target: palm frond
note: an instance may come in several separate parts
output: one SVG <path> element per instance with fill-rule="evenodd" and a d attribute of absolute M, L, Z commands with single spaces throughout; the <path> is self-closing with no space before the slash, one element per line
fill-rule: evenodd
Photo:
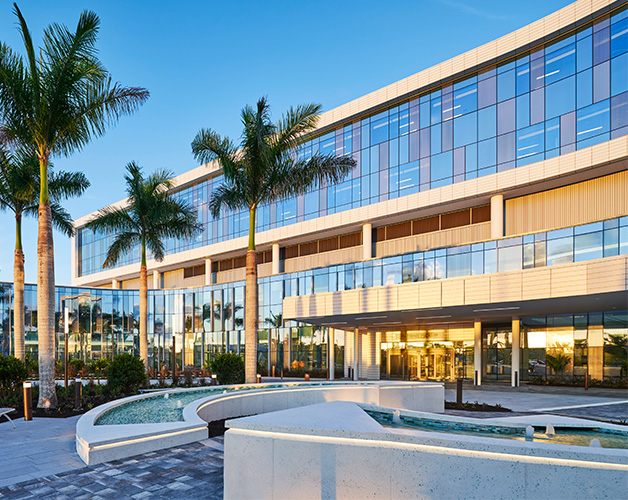
<path fill-rule="evenodd" d="M 226 208 L 230 210 L 235 210 L 245 208 L 249 209 L 249 201 L 242 189 L 235 184 L 224 184 L 213 190 L 208 206 L 210 212 L 214 219 L 218 217 L 222 208 Z"/>
<path fill-rule="evenodd" d="M 111 267 L 115 266 L 120 259 L 122 257 L 129 252 L 140 242 L 141 238 L 139 234 L 135 232 L 119 232 L 110 246 L 107 252 L 105 261 L 103 263 L 103 268 Z"/>
<path fill-rule="evenodd" d="M 320 104 L 308 104 L 306 105 L 300 105 L 295 108 L 292 107 L 285 113 L 277 127 L 277 133 L 273 140 L 273 145 L 276 150 L 283 151 L 290 149 L 295 148 L 303 135 L 315 129 L 322 107 Z"/>
<path fill-rule="evenodd" d="M 61 171 L 50 173 L 49 188 L 50 195 L 53 200 L 61 200 L 81 196 L 90 185 L 91 184 L 83 172 L 71 172 Z"/>
<path fill-rule="evenodd" d="M 61 232 L 67 236 L 74 236 L 74 231 L 73 220 L 70 214 L 57 202 L 51 202 L 50 205 L 52 220 L 54 226 Z"/>
<path fill-rule="evenodd" d="M 218 159 L 222 164 L 230 164 L 235 162 L 235 156 L 237 149 L 228 138 L 224 138 L 215 132 L 209 129 L 201 129 L 196 135 L 191 144 L 192 152 L 196 160 L 204 164 Z"/>
<path fill-rule="evenodd" d="M 88 222 L 85 227 L 94 231 L 104 233 L 139 232 L 139 229 L 128 211 L 124 209 L 109 207 L 107 207 L 100 210 L 95 217 Z"/>

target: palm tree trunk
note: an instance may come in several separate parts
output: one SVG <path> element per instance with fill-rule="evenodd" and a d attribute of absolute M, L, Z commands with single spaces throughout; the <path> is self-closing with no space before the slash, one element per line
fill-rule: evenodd
<path fill-rule="evenodd" d="M 245 307 L 245 383 L 255 383 L 257 371 L 257 344 L 258 310 L 257 269 L 255 243 L 255 207 L 250 212 L 249 243 L 246 258 Z"/>
<path fill-rule="evenodd" d="M 16 244 L 14 258 L 14 356 L 25 362 L 24 335 L 24 255 L 22 250 L 21 229 L 21 213 L 17 212 L 15 216 L 16 222 Z"/>
<path fill-rule="evenodd" d="M 148 370 L 148 350 L 147 327 L 147 307 L 148 303 L 147 294 L 148 287 L 147 282 L 147 271 L 146 260 L 145 239 L 142 237 L 141 246 L 142 255 L 140 273 L 140 307 L 139 330 L 140 360 L 141 359 L 145 366 L 145 370 Z"/>
<path fill-rule="evenodd" d="M 57 404 L 55 373 L 55 342 L 54 317 L 55 307 L 54 260 L 51 210 L 48 199 L 39 205 L 38 264 L 37 304 L 38 308 L 38 340 L 39 362 L 39 393 L 38 408 L 56 408 Z M 42 186 L 45 180 L 42 175 Z"/>

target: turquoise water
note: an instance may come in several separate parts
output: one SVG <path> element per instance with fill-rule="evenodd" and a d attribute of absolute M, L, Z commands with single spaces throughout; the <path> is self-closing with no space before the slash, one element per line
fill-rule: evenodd
<path fill-rule="evenodd" d="M 183 408 L 192 401 L 216 394 L 235 392 L 256 389 L 264 389 L 303 386 L 312 387 L 324 385 L 321 383 L 315 383 L 297 384 L 260 384 L 235 388 L 216 386 L 209 387 L 205 389 L 172 389 L 161 391 L 150 397 L 130 401 L 107 411 L 97 418 L 95 425 L 109 425 L 155 423 L 160 423 L 184 421 L 183 414 Z M 325 385 L 334 385 L 327 382 Z"/>
<path fill-rule="evenodd" d="M 525 437 L 525 429 L 480 424 L 401 416 L 401 423 L 393 423 L 392 414 L 388 413 L 368 410 L 368 414 L 383 426 L 387 427 L 412 429 L 424 431 L 439 432 L 525 441 L 571 445 L 578 446 L 589 446 L 592 439 L 598 439 L 602 448 L 628 449 L 628 432 L 613 431 L 600 428 L 589 429 L 585 430 L 557 428 L 553 436 L 536 429 L 532 439 Z"/>

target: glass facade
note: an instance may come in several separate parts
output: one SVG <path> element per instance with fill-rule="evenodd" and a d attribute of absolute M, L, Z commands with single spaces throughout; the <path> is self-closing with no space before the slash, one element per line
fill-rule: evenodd
<path fill-rule="evenodd" d="M 534 268 L 628 254 L 628 216 L 558 230 L 372 260 L 268 277 L 259 279 L 258 371 L 263 374 L 302 373 L 326 374 L 328 369 L 329 329 L 321 325 L 307 325 L 282 319 L 282 304 L 285 297 Z M 189 366 L 201 367 L 215 354 L 225 352 L 244 353 L 244 282 L 237 282 L 189 289 L 149 290 L 148 325 L 150 365 L 156 369 Z M 628 334 L 623 313 L 603 314 L 524 319 L 522 330 L 522 378 L 554 374 L 546 366 L 547 353 L 566 352 L 572 359 L 572 376 L 578 376 L 584 363 L 595 378 L 624 377 L 627 371 L 620 366 Z M 138 354 L 139 291 L 121 290 L 56 287 L 56 314 L 58 357 L 63 360 L 65 313 L 68 309 L 69 358 L 96 359 L 124 352 Z M 469 327 L 411 331 L 382 339 L 381 375 L 392 378 L 453 378 L 459 376 L 471 377 L 473 368 L 473 324 Z M 509 328 L 494 326 L 483 331 L 483 378 L 503 381 L 510 377 L 512 336 Z M 37 345 L 36 286 L 25 285 L 26 353 L 36 354 Z M 11 352 L 12 286 L 3 283 L 0 287 L 1 344 L 4 355 Z M 342 373 L 344 361 L 344 332 L 336 330 L 334 342 L 336 372 Z"/>
<path fill-rule="evenodd" d="M 303 142 L 295 154 L 305 159 L 316 152 L 325 154 L 352 155 L 358 166 L 338 185 L 318 186 L 306 195 L 259 208 L 256 230 L 263 231 L 342 211 L 367 205 L 518 167 L 594 145 L 628 134 L 628 11 L 626 7 L 551 42 L 520 53 L 514 58 L 488 69 L 419 94 L 405 102 Z M 204 231 L 192 240 L 170 240 L 166 243 L 167 253 L 176 253 L 248 234 L 248 211 L 226 212 L 212 221 L 207 204 L 212 192 L 223 180 L 219 174 L 175 193 L 196 208 Z M 100 272 L 112 236 L 81 229 L 77 232 L 79 277 Z M 135 249 L 122 259 L 120 265 L 139 262 L 139 250 Z"/>

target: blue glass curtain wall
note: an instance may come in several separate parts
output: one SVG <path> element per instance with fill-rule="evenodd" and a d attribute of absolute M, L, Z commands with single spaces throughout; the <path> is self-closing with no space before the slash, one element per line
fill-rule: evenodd
<path fill-rule="evenodd" d="M 325 154 L 352 155 L 358 166 L 338 185 L 316 186 L 309 194 L 259 208 L 256 231 L 262 231 L 510 169 L 571 152 L 628 134 L 628 11 L 625 7 L 616 12 L 548 44 L 520 54 L 514 59 L 414 98 L 404 103 L 306 141 L 298 149 L 298 157 L 306 158 L 317 152 Z M 248 234 L 248 211 L 226 212 L 214 221 L 207 210 L 212 191 L 223 181 L 220 175 L 175 193 L 196 208 L 204 231 L 192 240 L 167 240 L 166 248 L 169 254 L 203 246 Z M 78 231 L 79 276 L 99 272 L 113 236 L 83 230 Z M 122 259 L 120 265 L 140 262 L 137 247 Z"/>

